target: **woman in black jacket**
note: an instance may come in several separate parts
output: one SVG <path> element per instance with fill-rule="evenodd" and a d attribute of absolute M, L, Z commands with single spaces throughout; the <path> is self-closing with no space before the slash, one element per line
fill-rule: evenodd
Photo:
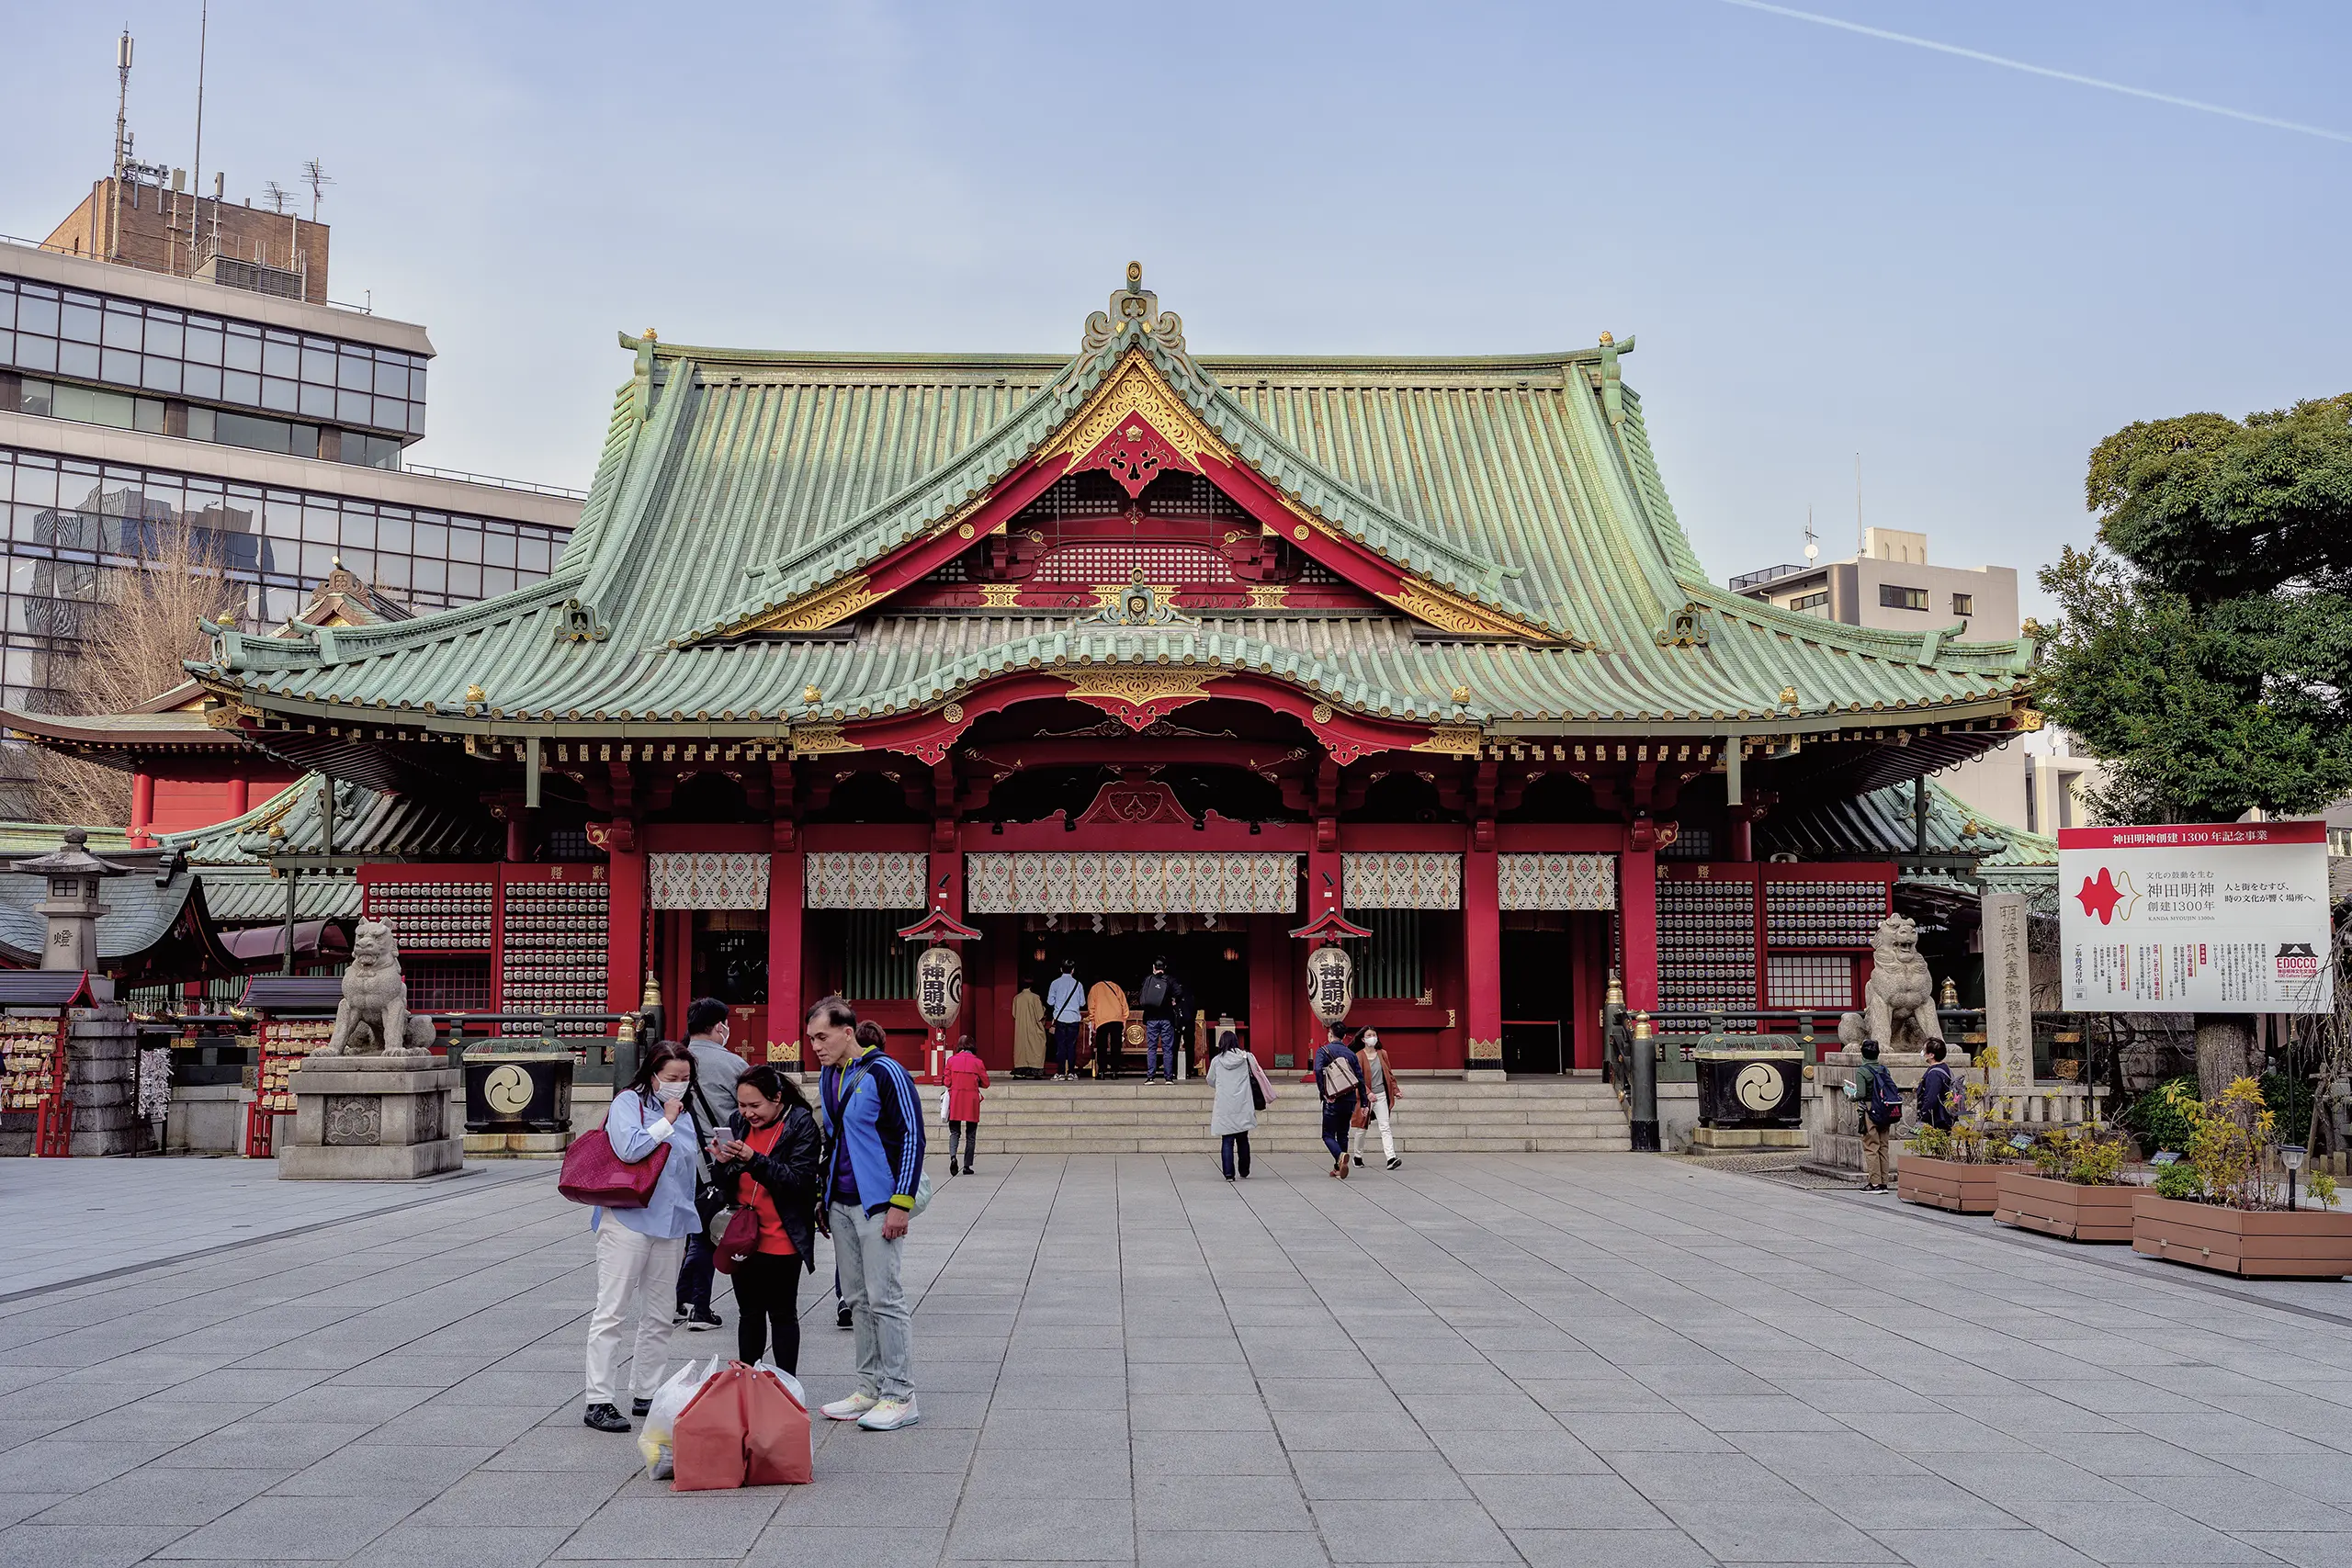
<path fill-rule="evenodd" d="M 747 1068 L 736 1085 L 736 1109 L 728 1137 L 714 1141 L 715 1179 L 737 1201 L 759 1215 L 758 1250 L 738 1261 L 732 1276 L 739 1314 L 739 1356 L 744 1362 L 756 1362 L 767 1346 L 772 1326 L 776 1365 L 796 1375 L 800 1339 L 796 1299 L 800 1273 L 813 1268 L 813 1224 L 820 1177 L 821 1134 L 800 1088 L 771 1066 L 763 1064 Z"/>

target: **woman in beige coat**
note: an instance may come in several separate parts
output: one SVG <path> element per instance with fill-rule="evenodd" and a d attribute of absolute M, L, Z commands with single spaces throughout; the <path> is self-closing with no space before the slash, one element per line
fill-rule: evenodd
<path fill-rule="evenodd" d="M 1049 1040 L 1046 1006 L 1033 977 L 1025 981 L 1012 1001 L 1016 1075 L 1034 1077 L 1043 1077 Z"/>

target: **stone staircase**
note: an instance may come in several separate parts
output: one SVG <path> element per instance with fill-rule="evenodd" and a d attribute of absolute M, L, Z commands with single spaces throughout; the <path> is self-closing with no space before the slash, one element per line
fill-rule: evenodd
<path fill-rule="evenodd" d="M 986 1098 L 977 1138 L 979 1154 L 1213 1154 L 1216 1145 L 1208 1134 L 1210 1090 L 1199 1079 L 1170 1085 L 1130 1081 L 1057 1083 L 1015 1080 L 1001 1074 Z M 1630 1147 L 1627 1122 L 1613 1089 L 1595 1078 L 1538 1078 L 1504 1082 L 1408 1077 L 1396 1111 L 1400 1153 L 1623 1153 Z M 1272 1074 L 1278 1096 L 1260 1115 L 1252 1145 L 1253 1154 L 1322 1152 L 1319 1103 L 1311 1086 L 1287 1072 Z M 935 1151 L 945 1132 L 935 1121 L 927 1131 Z M 935 1117 L 937 1089 L 924 1089 L 926 1107 Z"/>

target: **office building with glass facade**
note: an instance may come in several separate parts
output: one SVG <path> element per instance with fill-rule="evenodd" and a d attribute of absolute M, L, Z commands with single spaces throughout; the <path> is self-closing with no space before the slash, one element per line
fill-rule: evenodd
<path fill-rule="evenodd" d="M 0 513 L 7 567 L 0 599 L 0 691 L 9 707 L 71 712 L 74 674 L 107 571 L 139 568 L 173 529 L 186 526 L 244 588 L 243 619 L 250 627 L 281 624 L 336 561 L 390 597 L 423 609 L 453 607 L 545 578 L 579 515 L 579 492 L 408 470 L 403 453 L 424 434 L 429 339 L 421 326 L 32 247 L 0 244 Z M 17 770 L 0 759 L 0 791 Z"/>

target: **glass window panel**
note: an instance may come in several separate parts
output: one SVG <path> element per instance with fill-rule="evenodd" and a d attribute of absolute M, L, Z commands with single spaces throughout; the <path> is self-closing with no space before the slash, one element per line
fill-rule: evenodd
<path fill-rule="evenodd" d="M 526 535 L 519 540 L 518 556 L 518 566 L 526 572 L 544 574 L 551 569 L 553 556 L 551 541 L 544 536 Z"/>
<path fill-rule="evenodd" d="M 103 313 L 101 341 L 106 347 L 137 351 L 141 346 L 144 313 L 136 306 L 110 304 Z"/>
<path fill-rule="evenodd" d="M 349 391 L 338 391 L 334 394 L 333 415 L 339 421 L 348 423 L 365 425 L 372 423 L 372 400 L 368 394 Z M 310 389 L 305 388 L 306 402 Z"/>
<path fill-rule="evenodd" d="M 16 468 L 15 498 L 17 502 L 43 506 L 54 505 L 56 499 L 56 475 L 53 468 L 46 463 L 27 460 L 20 457 Z"/>
<path fill-rule="evenodd" d="M 316 426 L 300 423 L 290 424 L 290 450 L 294 456 L 316 458 L 320 450 L 320 434 Z"/>
<path fill-rule="evenodd" d="M 41 371 L 55 371 L 59 345 L 54 338 L 40 337 L 19 332 L 17 339 L 16 364 L 22 368 Z"/>
<path fill-rule="evenodd" d="M 481 569 L 477 565 L 452 561 L 448 567 L 448 592 L 452 597 L 479 598 L 481 592 Z"/>
<path fill-rule="evenodd" d="M 373 370 L 372 389 L 376 394 L 405 400 L 407 394 L 409 377 L 404 358 L 386 364 L 380 356 Z"/>
<path fill-rule="evenodd" d="M 13 332 L 0 331 L 0 365 L 14 363 L 16 337 Z"/>
<path fill-rule="evenodd" d="M 342 389 L 367 392 L 372 389 L 374 368 L 372 358 L 366 351 L 345 348 L 337 358 L 335 384 Z"/>
<path fill-rule="evenodd" d="M 13 280 L 0 279 L 0 328 L 12 328 L 15 324 L 17 297 Z M 404 368 L 401 384 L 403 390 L 405 387 Z"/>
<path fill-rule="evenodd" d="M 184 356 L 192 363 L 216 365 L 220 364 L 222 350 L 222 333 L 215 331 L 191 326 L 186 330 Z"/>
<path fill-rule="evenodd" d="M 440 594 L 446 592 L 447 585 L 447 564 L 444 560 L 421 557 L 414 560 L 413 570 L 414 588 L 421 593 Z"/>
<path fill-rule="evenodd" d="M 134 351 L 107 348 L 101 353 L 99 378 L 110 382 L 134 386 L 139 380 L 139 355 Z"/>
<path fill-rule="evenodd" d="M 134 427 L 142 433 L 162 434 L 164 426 L 164 404 L 161 400 L 146 398 L 135 399 Z"/>
<path fill-rule="evenodd" d="M 426 367 L 423 361 L 419 361 L 412 367 L 409 376 L 408 397 L 413 403 L 423 403 L 425 398 Z"/>
<path fill-rule="evenodd" d="M 297 410 L 297 383 L 272 377 L 264 377 L 261 380 L 261 403 L 263 407 L 279 412 L 291 412 Z"/>
<path fill-rule="evenodd" d="M 298 590 L 278 588 L 267 590 L 265 595 L 267 619 L 273 625 L 281 623 L 290 618 L 300 606 L 301 600 Z"/>
<path fill-rule="evenodd" d="M 305 383 L 300 389 L 299 412 L 309 418 L 330 419 L 334 415 L 334 393 L 330 388 Z"/>
<path fill-rule="evenodd" d="M 300 380 L 317 385 L 331 386 L 334 384 L 336 357 L 332 348 L 306 346 L 300 350 Z"/>
<path fill-rule="evenodd" d="M 62 314 L 62 336 L 76 342 L 96 344 L 99 341 L 101 311 L 93 305 L 69 303 L 64 306 Z"/>
<path fill-rule="evenodd" d="M 182 325 L 176 320 L 169 321 L 149 321 L 146 328 L 144 347 L 146 354 L 168 355 L 176 358 L 183 355 L 186 333 Z"/>
<path fill-rule="evenodd" d="M 485 567 L 482 570 L 482 590 L 485 596 L 490 597 L 513 591 L 516 585 L 515 573 L 510 570 Z"/>
<path fill-rule="evenodd" d="M 448 529 L 443 525 L 420 521 L 415 524 L 413 531 L 413 552 L 420 557 L 429 557 L 446 559 L 448 554 L 447 540 Z M 436 590 L 443 586 L 442 581 L 435 581 L 433 585 Z"/>
<path fill-rule="evenodd" d="M 407 518 L 387 513 L 379 517 L 377 532 L 377 543 L 385 551 L 404 551 L 410 547 L 411 537 L 410 531 L 411 525 Z"/>
<path fill-rule="evenodd" d="M 347 551 L 353 548 L 372 549 L 376 541 L 376 519 L 372 514 L 345 503 L 342 513 L 341 538 Z"/>
<path fill-rule="evenodd" d="M 190 364 L 184 368 L 184 389 L 188 396 L 212 399 L 220 398 L 222 390 L 222 372 L 215 366 Z"/>
<path fill-rule="evenodd" d="M 267 375 L 291 380 L 298 378 L 300 367 L 300 350 L 293 343 L 277 341 L 274 333 L 272 339 L 264 344 L 262 370 Z"/>
<path fill-rule="evenodd" d="M 301 525 L 301 508 L 298 497 L 272 491 L 263 505 L 264 530 L 269 536 L 283 539 L 300 539 Z"/>
<path fill-rule="evenodd" d="M 453 524 L 447 531 L 448 542 L 447 555 L 453 561 L 479 562 L 481 558 L 481 534 L 477 527 Z"/>
<path fill-rule="evenodd" d="M 302 538 L 307 542 L 337 543 L 341 536 L 339 511 L 331 503 L 305 503 L 302 512 Z"/>
<path fill-rule="evenodd" d="M 409 407 L 407 429 L 410 434 L 422 436 L 425 432 L 425 408 L 422 401 L 412 401 Z"/>
<path fill-rule="evenodd" d="M 378 554 L 375 581 L 381 587 L 398 593 L 406 592 L 410 585 L 411 562 L 408 557 L 401 555 Z"/>
<path fill-rule="evenodd" d="M 19 411 L 27 414 L 54 418 L 54 385 L 45 380 L 25 378 L 20 380 Z"/>
<path fill-rule="evenodd" d="M 398 431 L 406 429 L 408 409 L 404 400 L 382 397 L 377 397 L 372 400 L 372 415 L 368 422 L 377 428 Z"/>
<path fill-rule="evenodd" d="M 516 563 L 516 540 L 511 536 L 493 531 L 485 536 L 482 559 L 486 566 L 511 567 Z"/>
<path fill-rule="evenodd" d="M 301 571 L 304 578 L 314 579 L 324 578 L 333 568 L 333 558 L 335 553 L 334 546 L 326 544 L 306 544 L 301 547 Z"/>
<path fill-rule="evenodd" d="M 258 374 L 262 369 L 262 344 L 257 337 L 242 332 L 232 325 L 223 341 L 223 363 L 228 368 Z"/>
<path fill-rule="evenodd" d="M 182 390 L 182 365 L 178 360 L 151 354 L 142 357 L 141 386 L 150 390 L 176 393 Z"/>
<path fill-rule="evenodd" d="M 54 294 L 38 294 L 28 288 L 21 290 L 17 325 L 21 330 L 54 336 L 58 334 L 60 323 L 60 307 Z"/>
<path fill-rule="evenodd" d="M 57 371 L 62 375 L 89 378 L 97 378 L 99 352 L 96 345 L 71 342 L 62 342 L 59 345 Z"/>
<path fill-rule="evenodd" d="M 225 400 L 254 405 L 261 401 L 261 377 L 250 372 L 230 370 L 223 373 L 221 394 Z"/>
<path fill-rule="evenodd" d="M 373 551 L 351 548 L 347 541 L 341 552 L 344 567 L 367 581 L 374 581 L 377 559 Z"/>

